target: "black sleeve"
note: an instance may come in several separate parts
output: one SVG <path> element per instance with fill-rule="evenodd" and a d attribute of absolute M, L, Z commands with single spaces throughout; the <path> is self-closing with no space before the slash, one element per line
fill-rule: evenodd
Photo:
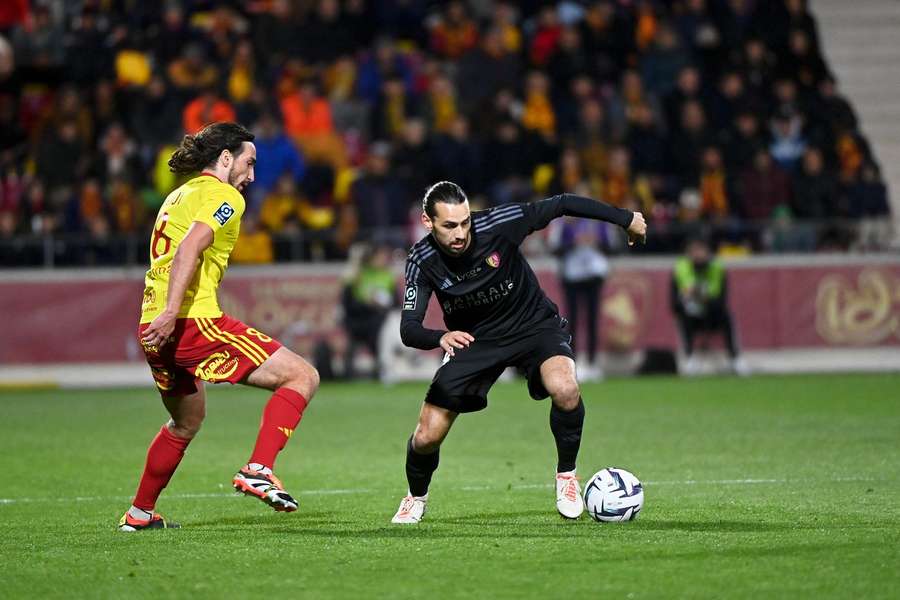
<path fill-rule="evenodd" d="M 439 347 L 441 338 L 446 331 L 427 329 L 422 325 L 432 292 L 432 287 L 422 273 L 418 264 L 408 258 L 406 268 L 406 280 L 401 317 L 400 333 L 402 342 L 407 346 L 425 350 L 429 350 Z"/>
<path fill-rule="evenodd" d="M 528 204 L 521 204 L 520 218 L 503 218 L 498 220 L 511 238 L 517 244 L 521 243 L 527 235 L 537 230 L 544 229 L 553 219 L 563 216 L 571 216 L 606 221 L 620 226 L 625 229 L 629 227 L 633 218 L 632 211 L 615 207 L 599 200 L 570 194 L 561 194 L 546 199 Z M 503 206 L 495 210 L 499 213 Z"/>

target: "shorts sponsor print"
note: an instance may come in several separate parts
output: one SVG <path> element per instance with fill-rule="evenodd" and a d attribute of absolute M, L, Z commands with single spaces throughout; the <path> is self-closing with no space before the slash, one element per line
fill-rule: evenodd
<path fill-rule="evenodd" d="M 160 393 L 165 396 L 179 396 L 197 392 L 196 379 L 212 383 L 237 383 L 242 381 L 282 345 L 277 340 L 227 315 L 218 317 L 202 318 L 179 318 L 169 341 L 160 348 L 141 343 L 152 374 Z M 149 324 L 141 324 L 138 333 L 139 340 Z"/>

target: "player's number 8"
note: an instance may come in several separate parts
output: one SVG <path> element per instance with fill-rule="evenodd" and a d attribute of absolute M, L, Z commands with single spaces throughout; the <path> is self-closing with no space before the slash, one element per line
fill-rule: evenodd
<path fill-rule="evenodd" d="M 252 335 L 256 337 L 261 341 L 267 343 L 271 342 L 272 338 L 260 332 L 254 328 L 249 328 L 246 330 L 247 334 Z"/>
<path fill-rule="evenodd" d="M 159 221 L 158 226 L 154 229 L 151 247 L 151 254 L 154 260 L 167 254 L 171 247 L 171 238 L 164 234 L 164 230 L 168 222 L 168 213 L 163 213 Z M 161 252 L 158 251 L 158 247 L 161 240 L 165 243 Z"/>

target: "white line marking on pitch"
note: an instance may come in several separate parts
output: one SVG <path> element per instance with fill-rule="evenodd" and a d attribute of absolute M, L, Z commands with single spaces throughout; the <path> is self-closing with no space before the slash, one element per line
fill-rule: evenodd
<path fill-rule="evenodd" d="M 817 483 L 832 482 L 867 482 L 884 481 L 879 479 L 862 477 L 838 477 L 838 478 L 806 480 L 770 479 L 743 479 L 646 481 L 644 485 L 739 485 Z M 79 496 L 66 498 L 0 498 L 0 505 L 35 503 L 56 503 L 104 501 L 129 501 L 133 496 Z M 517 484 L 506 487 L 482 485 L 460 487 L 455 489 L 463 491 L 478 491 L 495 490 L 502 491 L 506 489 L 521 490 L 553 488 L 553 484 Z M 378 490 L 358 488 L 360 489 L 328 489 L 299 491 L 297 495 L 316 496 L 362 494 L 373 493 Z M 165 495 L 165 499 L 209 499 L 238 497 L 238 493 L 218 492 L 216 493 L 190 493 Z"/>

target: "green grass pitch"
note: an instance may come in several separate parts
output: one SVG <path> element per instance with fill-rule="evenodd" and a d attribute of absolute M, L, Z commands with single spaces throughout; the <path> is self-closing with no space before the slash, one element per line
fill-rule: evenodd
<path fill-rule="evenodd" d="M 405 442 L 414 424 L 425 385 L 325 384 L 275 469 L 302 504 L 298 513 L 278 515 L 257 501 L 230 493 L 230 477 L 249 455 L 266 393 L 228 385 L 208 388 L 208 418 L 157 508 L 183 525 L 182 530 L 123 535 L 113 529 L 134 491 L 147 444 L 165 417 L 153 389 L 89 391 L 0 391 L 0 597 L 83 597 L 518 598 L 658 598 L 663 597 L 900 598 L 900 374 L 732 378 L 615 380 L 583 386 L 588 418 L 578 467 L 582 477 L 611 464 L 632 470 L 645 484 L 645 507 L 637 522 L 601 525 L 586 518 L 566 523 L 555 512 L 551 484 L 556 455 L 547 423 L 549 404 L 530 401 L 522 381 L 497 385 L 485 412 L 461 416 L 446 443 L 432 487 L 427 521 L 410 528 L 388 523 L 406 486 L 403 471 Z"/>

